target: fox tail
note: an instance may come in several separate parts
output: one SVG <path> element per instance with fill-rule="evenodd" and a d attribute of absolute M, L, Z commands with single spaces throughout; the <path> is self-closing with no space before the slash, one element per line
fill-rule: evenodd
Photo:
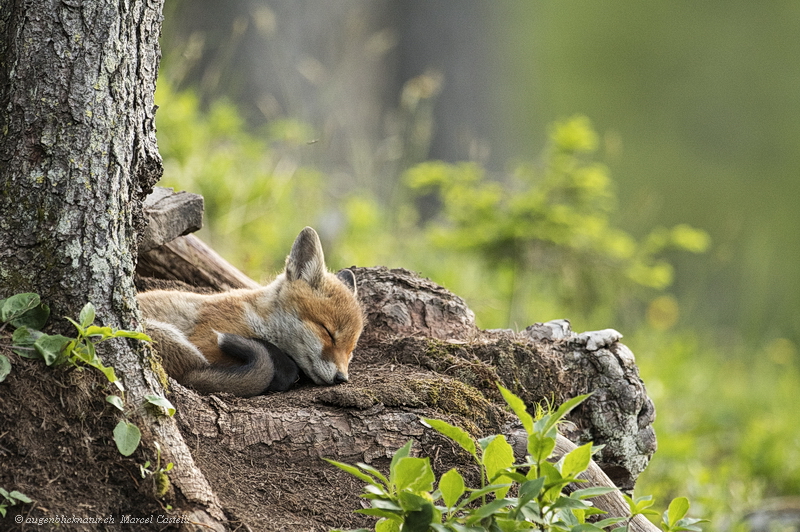
<path fill-rule="evenodd" d="M 183 378 L 184 382 L 201 393 L 225 392 L 244 397 L 251 397 L 269 391 L 286 391 L 297 380 L 299 369 L 295 362 L 282 351 L 271 343 L 261 339 L 244 337 L 239 335 L 219 333 L 219 348 L 231 357 L 239 360 L 243 364 L 235 366 L 210 365 L 188 371 Z"/>

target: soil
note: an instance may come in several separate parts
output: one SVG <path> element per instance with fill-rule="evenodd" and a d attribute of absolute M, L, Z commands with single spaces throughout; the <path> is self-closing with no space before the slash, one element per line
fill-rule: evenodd
<path fill-rule="evenodd" d="M 102 522 L 113 519 L 118 524 L 125 515 L 136 516 L 167 515 L 163 503 L 147 494 L 137 465 L 146 461 L 139 450 L 130 458 L 123 458 L 118 452 L 112 438 L 113 429 L 119 420 L 118 411 L 104 400 L 111 392 L 97 372 L 68 367 L 48 368 L 40 361 L 20 358 L 8 349 L 9 342 L 4 338 L 0 344 L 0 353 L 9 357 L 13 370 L 0 385 L 0 487 L 8 491 L 16 490 L 28 496 L 34 503 L 8 507 L 8 516 L 0 519 L 0 530 L 119 530 L 113 524 Z M 98 521 L 75 523 L 76 519 Z"/>

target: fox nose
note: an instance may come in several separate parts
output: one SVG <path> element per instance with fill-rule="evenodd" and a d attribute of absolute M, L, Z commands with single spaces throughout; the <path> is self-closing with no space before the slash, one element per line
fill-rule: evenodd
<path fill-rule="evenodd" d="M 340 371 L 337 371 L 337 372 L 334 378 L 334 384 L 340 384 L 348 382 L 348 376 Z"/>

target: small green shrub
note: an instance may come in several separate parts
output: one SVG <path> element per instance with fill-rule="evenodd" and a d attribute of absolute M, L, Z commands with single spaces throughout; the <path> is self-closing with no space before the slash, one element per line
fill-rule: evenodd
<path fill-rule="evenodd" d="M 490 436 L 475 442 L 464 430 L 440 420 L 423 419 L 427 425 L 452 440 L 471 456 L 481 472 L 481 486 L 473 488 L 467 487 L 463 477 L 455 468 L 444 473 L 437 483 L 429 458 L 410 456 L 412 441 L 399 449 L 392 458 L 388 477 L 373 467 L 360 463 L 354 466 L 330 460 L 328 462 L 367 483 L 363 496 L 372 506 L 355 512 L 378 517 L 375 532 L 508 532 L 534 529 L 557 532 L 600 532 L 608 526 L 624 532 L 634 515 L 658 515 L 651 508 L 653 497 L 627 498 L 631 514 L 627 517 L 609 517 L 593 523 L 586 523 L 587 517 L 606 513 L 592 505 L 591 499 L 615 490 L 607 487 L 591 487 L 577 490 L 568 495 L 562 491 L 568 484 L 584 482 L 577 478 L 591 463 L 592 443 L 575 448 L 554 464 L 549 460 L 556 446 L 557 425 L 570 411 L 589 396 L 579 396 L 566 402 L 553 412 L 546 412 L 537 420 L 528 413 L 523 401 L 508 390 L 499 385 L 501 393 L 528 433 L 526 462 L 515 464 L 513 450 L 503 435 Z M 698 523 L 703 520 L 686 517 L 689 507 L 688 499 L 676 498 L 662 515 L 662 527 L 666 532 L 699 531 Z M 508 496 L 512 486 L 517 496 Z"/>
<path fill-rule="evenodd" d="M 6 517 L 8 507 L 20 504 L 29 504 L 33 502 L 31 499 L 21 492 L 14 490 L 9 492 L 2 488 L 0 488 L 0 511 L 0 517 Z"/>
<path fill-rule="evenodd" d="M 535 298 L 552 298 L 571 311 L 573 319 L 576 312 L 585 315 L 620 307 L 625 298 L 644 299 L 654 290 L 660 291 L 672 284 L 673 268 L 664 257 L 665 250 L 674 249 L 698 253 L 708 249 L 709 236 L 683 223 L 672 228 L 656 228 L 640 240 L 615 226 L 613 220 L 617 202 L 610 173 L 605 166 L 592 160 L 597 144 L 597 136 L 587 118 L 579 116 L 554 124 L 541 164 L 519 164 L 507 175 L 493 175 L 474 163 L 451 164 L 437 161 L 426 162 L 406 170 L 404 181 L 417 197 L 438 198 L 441 209 L 427 224 L 429 239 L 441 249 L 468 251 L 494 270 L 506 272 L 507 283 L 503 291 L 507 296 L 511 322 L 518 320 L 525 324 L 530 314 L 527 302 Z"/>
<path fill-rule="evenodd" d="M 122 412 L 125 418 L 119 421 L 113 432 L 113 438 L 120 454 L 127 457 L 137 449 L 141 439 L 141 430 L 127 419 L 128 411 L 125 406 L 124 386 L 117 376 L 113 367 L 105 365 L 97 353 L 96 345 L 113 338 L 128 338 L 143 341 L 151 341 L 145 333 L 94 325 L 96 310 L 90 301 L 81 310 L 77 321 L 67 317 L 77 331 L 76 337 L 46 334 L 40 330 L 48 320 L 50 311 L 48 305 L 41 303 L 39 294 L 25 293 L 15 295 L 0 301 L 0 331 L 8 325 L 16 327 L 12 335 L 12 351 L 22 357 L 42 360 L 49 366 L 69 363 L 79 368 L 86 366 L 94 368 L 103 374 L 109 382 L 117 387 L 121 395 L 110 395 L 105 398 L 107 402 Z M 168 415 L 174 415 L 175 409 L 166 398 L 151 395 L 146 397 L 145 402 L 156 407 L 165 409 Z M 7 357 L 0 355 L 0 382 L 9 374 L 10 364 Z"/>

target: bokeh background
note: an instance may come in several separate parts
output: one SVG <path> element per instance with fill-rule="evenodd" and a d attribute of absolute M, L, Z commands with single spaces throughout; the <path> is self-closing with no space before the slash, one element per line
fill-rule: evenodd
<path fill-rule="evenodd" d="M 800 355 L 800 148 L 800 3 L 791 0 L 686 2 L 592 1 L 299 0 L 169 0 L 165 12 L 157 126 L 166 171 L 162 184 L 203 194 L 207 200 L 204 239 L 253 278 L 266 279 L 278 272 L 294 237 L 305 224 L 321 233 L 330 267 L 385 265 L 416 270 L 467 299 L 483 328 L 523 328 L 531 323 L 567 317 L 578 331 L 611 327 L 619 329 L 634 352 L 658 413 L 659 450 L 637 487 L 637 495 L 654 494 L 662 509 L 673 496 L 689 496 L 694 516 L 710 518 L 707 530 L 747 530 L 747 514 L 775 506 L 800 508 Z"/>

